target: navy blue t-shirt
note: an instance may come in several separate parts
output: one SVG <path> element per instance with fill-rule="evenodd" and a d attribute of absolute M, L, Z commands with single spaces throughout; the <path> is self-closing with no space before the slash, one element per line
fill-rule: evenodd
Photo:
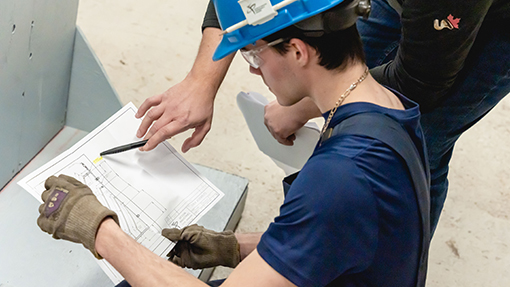
<path fill-rule="evenodd" d="M 260 255 L 272 268 L 298 286 L 389 286 L 396 287 L 415 286 L 418 268 L 421 242 L 421 225 L 417 200 L 408 168 L 402 158 L 390 148 L 378 140 L 359 136 L 333 136 L 317 148 L 293 182 L 280 209 L 280 213 L 262 237 L 257 249 Z M 420 151 L 424 151 L 422 144 L 422 133 L 419 123 L 419 109 L 416 104 L 398 95 L 407 110 L 394 110 L 363 102 L 349 103 L 339 107 L 329 126 L 334 126 L 346 118 L 359 113 L 382 113 L 400 122 L 408 132 Z"/>

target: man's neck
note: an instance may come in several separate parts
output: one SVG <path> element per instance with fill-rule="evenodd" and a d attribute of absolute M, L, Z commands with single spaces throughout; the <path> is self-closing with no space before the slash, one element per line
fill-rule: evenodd
<path fill-rule="evenodd" d="M 340 97 L 348 91 L 352 84 L 357 83 L 364 73 L 367 67 L 363 64 L 359 63 L 351 66 L 340 72 L 327 70 L 319 66 L 314 72 L 309 74 L 310 78 L 310 97 L 319 108 L 322 113 L 326 112 L 334 108 Z M 352 89 L 349 94 L 342 103 L 342 105 L 354 102 L 366 102 L 393 109 L 404 109 L 403 105 L 395 95 L 376 81 L 368 74 L 364 80 L 357 84 L 356 88 Z"/>

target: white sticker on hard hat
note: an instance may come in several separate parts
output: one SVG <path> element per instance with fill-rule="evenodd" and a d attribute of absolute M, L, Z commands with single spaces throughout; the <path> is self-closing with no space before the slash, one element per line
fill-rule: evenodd
<path fill-rule="evenodd" d="M 269 0 L 240 0 L 238 1 L 245 15 L 248 24 L 253 25 L 259 25 L 264 23 L 270 20 L 278 14 L 274 9 Z"/>

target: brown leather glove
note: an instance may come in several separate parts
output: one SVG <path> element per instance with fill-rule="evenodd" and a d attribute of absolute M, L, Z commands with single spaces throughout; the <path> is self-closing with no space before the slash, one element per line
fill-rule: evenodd
<path fill-rule="evenodd" d="M 52 235 L 57 239 L 63 239 L 82 244 L 93 253 L 96 258 L 102 259 L 95 249 L 95 237 L 100 224 L 106 217 L 112 217 L 119 225 L 119 221 L 116 213 L 103 206 L 97 199 L 88 186 L 71 177 L 64 175 L 59 175 L 59 177 L 52 176 L 47 179 L 45 183 L 46 190 L 42 193 L 43 204 L 39 208 L 40 215 L 37 221 L 38 226 L 44 231 Z"/>
<path fill-rule="evenodd" d="M 195 224 L 184 228 L 182 230 L 174 228 L 170 229 L 166 228 L 162 230 L 162 235 L 167 238 L 176 243 L 176 246 L 166 255 L 170 258 L 168 260 L 180 266 L 195 269 L 201 269 L 220 265 L 230 267 L 235 267 L 240 261 L 240 246 L 233 232 L 231 231 L 218 232 L 210 230 Z"/>

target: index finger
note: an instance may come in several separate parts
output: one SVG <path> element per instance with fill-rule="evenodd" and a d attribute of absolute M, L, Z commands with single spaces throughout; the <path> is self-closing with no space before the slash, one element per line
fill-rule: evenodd
<path fill-rule="evenodd" d="M 149 128 L 153 123 L 154 122 L 161 121 L 161 117 L 165 110 L 158 107 L 154 107 L 151 111 L 147 113 L 147 115 L 143 118 L 138 130 L 136 136 L 140 138 L 141 137 L 145 134 L 146 134 Z"/>
<path fill-rule="evenodd" d="M 41 195 L 41 200 L 42 198 L 43 202 L 46 202 L 50 194 L 51 189 L 46 189 Z"/>
<path fill-rule="evenodd" d="M 148 142 L 140 149 L 144 151 L 149 151 L 155 148 L 157 145 L 165 140 L 170 138 L 175 135 L 187 130 L 189 128 L 185 127 L 182 127 L 178 122 L 174 121 L 161 128 L 153 135 L 149 138 L 148 137 Z"/>
<path fill-rule="evenodd" d="M 50 177 L 46 179 L 44 186 L 45 186 L 45 189 L 49 189 L 55 184 L 58 179 L 57 177 L 52 175 L 51 177 L 50 175 Z"/>
<path fill-rule="evenodd" d="M 148 98 L 142 103 L 138 109 L 137 113 L 135 115 L 136 118 L 140 118 L 141 117 L 152 107 L 160 104 L 162 100 L 162 95 L 160 94 L 161 95 L 153 96 Z"/>
<path fill-rule="evenodd" d="M 69 183 L 77 187 L 81 187 L 85 185 L 84 184 L 75 178 L 73 177 L 62 174 L 61 175 L 60 173 L 59 178 L 66 180 Z"/>

